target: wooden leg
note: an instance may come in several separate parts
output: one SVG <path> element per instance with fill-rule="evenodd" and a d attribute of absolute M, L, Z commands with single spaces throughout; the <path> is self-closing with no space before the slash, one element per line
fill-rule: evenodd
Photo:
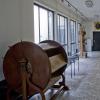
<path fill-rule="evenodd" d="M 46 100 L 45 97 L 44 93 L 42 91 L 40 94 L 42 98 L 42 100 Z"/>
<path fill-rule="evenodd" d="M 57 92 L 52 96 L 50 100 L 55 100 L 57 96 L 58 96 L 61 91 L 63 91 L 63 86 L 61 86 Z"/>
<path fill-rule="evenodd" d="M 26 82 L 26 73 L 24 71 L 22 74 L 22 91 L 23 99 L 21 100 L 27 100 L 27 95 Z"/>
<path fill-rule="evenodd" d="M 58 83 L 62 86 L 64 86 L 63 90 L 68 91 L 69 89 L 70 88 L 66 85 L 65 84 L 65 77 L 62 73 L 62 82 L 60 82 Z"/>
<path fill-rule="evenodd" d="M 9 89 L 7 90 L 7 94 L 6 98 L 7 100 L 11 100 L 11 94 L 10 96 L 11 90 Z"/>
<path fill-rule="evenodd" d="M 42 98 L 42 100 L 46 100 L 45 97 L 43 90 L 42 90 L 38 87 L 36 86 L 32 83 L 31 82 L 28 77 L 27 75 L 27 83 L 30 87 L 32 89 L 39 93 L 40 93 L 40 94 Z"/>
<path fill-rule="evenodd" d="M 22 97 L 23 95 L 22 100 L 27 100 L 27 95 L 26 82 L 26 60 L 24 59 L 23 58 L 20 62 L 20 69 L 21 75 L 22 87 Z"/>
<path fill-rule="evenodd" d="M 59 94 L 60 93 L 63 91 L 68 91 L 69 89 L 69 87 L 65 85 L 65 77 L 62 73 L 62 82 L 59 82 L 59 85 L 55 85 L 51 86 L 54 88 L 58 88 L 58 91 L 52 96 L 50 100 L 55 100 L 55 99 Z"/>
<path fill-rule="evenodd" d="M 69 87 L 65 85 L 65 77 L 62 73 L 62 82 L 59 82 L 59 85 L 53 85 L 52 88 L 61 88 L 59 87 L 63 86 L 65 90 L 69 90 Z"/>

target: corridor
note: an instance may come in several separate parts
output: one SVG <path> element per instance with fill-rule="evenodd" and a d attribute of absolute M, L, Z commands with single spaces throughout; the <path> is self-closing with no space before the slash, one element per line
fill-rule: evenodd
<path fill-rule="evenodd" d="M 66 71 L 66 85 L 67 83 L 70 88 L 70 91 L 68 92 L 63 93 L 62 96 L 58 97 L 59 99 L 56 100 L 100 100 L 100 52 L 94 52 L 92 53 L 91 53 L 89 57 L 84 59 L 82 59 L 84 58 L 80 59 L 80 71 L 75 73 L 77 74 L 72 78 L 70 78 L 70 74 L 69 76 L 67 70 Z M 77 67 L 76 70 L 77 72 Z"/>
<path fill-rule="evenodd" d="M 55 99 L 58 100 L 100 100 L 100 52 L 94 52 L 90 53 L 88 58 L 80 58 L 79 62 L 80 66 L 79 72 L 78 73 L 77 63 L 76 61 L 76 65 L 75 69 L 76 75 L 71 78 L 71 70 L 70 66 L 66 69 L 65 73 L 66 77 L 66 83 L 69 87 L 71 89 L 67 92 L 63 92 Z M 46 95 L 46 100 L 50 100 L 49 99 L 52 94 L 51 89 L 50 91 L 48 90 L 45 95 Z M 40 96 L 36 96 L 36 98 L 33 97 L 31 99 L 32 100 L 34 99 L 35 100 L 41 100 Z"/>

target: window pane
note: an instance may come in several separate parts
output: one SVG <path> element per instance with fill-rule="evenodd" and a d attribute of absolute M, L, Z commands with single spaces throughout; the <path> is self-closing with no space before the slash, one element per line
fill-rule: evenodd
<path fill-rule="evenodd" d="M 47 40 L 48 40 L 48 14 L 47 10 L 46 10 L 42 8 L 40 8 L 40 41 Z"/>
<path fill-rule="evenodd" d="M 71 43 L 72 41 L 72 40 L 73 28 L 72 29 L 73 25 L 73 23 L 74 22 L 70 21 L 70 33 Z"/>
<path fill-rule="evenodd" d="M 80 38 L 79 34 L 80 30 L 80 24 L 78 22 L 78 27 L 77 31 L 78 37 L 78 51 L 80 51 Z"/>
<path fill-rule="evenodd" d="M 67 41 L 68 37 L 68 32 L 67 34 L 68 30 L 67 32 L 68 28 L 67 30 L 68 26 L 67 28 L 68 20 L 66 17 L 59 15 L 57 15 L 57 39 L 59 43 L 61 43 L 66 51 L 67 53 L 67 49 L 68 45 L 67 46 L 68 39 Z"/>
<path fill-rule="evenodd" d="M 78 49 L 78 24 L 76 24 L 76 46 L 77 44 L 76 48 Z"/>
<path fill-rule="evenodd" d="M 76 42 L 76 22 L 72 20 L 70 22 L 70 29 L 71 35 L 70 33 L 71 40 L 70 38 L 71 42 L 70 45 L 71 43 L 71 54 L 75 54 L 76 52 L 77 45 Z"/>
<path fill-rule="evenodd" d="M 34 39 L 35 43 L 39 43 L 39 17 L 38 6 L 34 6 Z"/>
<path fill-rule="evenodd" d="M 78 35 L 78 43 L 79 41 L 79 36 L 80 28 L 80 24 L 78 23 L 77 33 Z"/>
<path fill-rule="evenodd" d="M 59 39 L 61 44 L 65 43 L 65 32 L 64 21 L 64 17 L 60 16 L 60 34 Z"/>
<path fill-rule="evenodd" d="M 57 16 L 57 38 L 58 42 L 60 42 L 59 38 L 60 34 L 60 30 L 59 32 L 60 28 L 59 30 L 60 24 L 59 26 L 60 22 L 59 24 L 60 20 L 59 21 L 60 16 L 58 14 Z"/>
<path fill-rule="evenodd" d="M 54 13 L 53 12 L 47 9 L 43 8 L 40 6 L 36 4 L 34 6 L 34 39 L 35 41 L 33 42 L 38 43 L 44 40 L 49 40 L 47 39 L 53 40 L 53 32 L 54 24 L 53 26 L 54 15 L 53 17 Z"/>
<path fill-rule="evenodd" d="M 53 40 L 53 12 L 49 11 L 48 14 L 49 20 L 48 25 L 49 23 L 49 39 L 52 40 Z"/>
<path fill-rule="evenodd" d="M 74 24 L 73 28 L 74 26 L 74 42 L 76 42 L 76 23 L 74 21 L 73 25 Z"/>
<path fill-rule="evenodd" d="M 68 37 L 68 26 L 67 25 L 68 21 L 66 17 L 65 19 L 65 42 L 67 45 L 68 39 L 67 41 Z"/>

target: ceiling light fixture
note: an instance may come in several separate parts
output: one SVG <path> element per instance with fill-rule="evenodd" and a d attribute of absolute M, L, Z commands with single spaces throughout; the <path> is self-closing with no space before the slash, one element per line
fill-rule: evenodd
<path fill-rule="evenodd" d="M 94 5 L 92 0 L 86 0 L 85 3 L 86 7 L 91 8 L 89 7 L 93 7 L 93 5 Z"/>

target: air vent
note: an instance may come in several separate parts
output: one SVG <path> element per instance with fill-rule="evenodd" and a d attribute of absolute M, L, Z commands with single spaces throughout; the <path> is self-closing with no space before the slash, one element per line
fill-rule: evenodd
<path fill-rule="evenodd" d="M 85 3 L 86 7 L 90 8 L 94 6 L 92 5 L 94 5 L 92 0 L 86 0 Z"/>

